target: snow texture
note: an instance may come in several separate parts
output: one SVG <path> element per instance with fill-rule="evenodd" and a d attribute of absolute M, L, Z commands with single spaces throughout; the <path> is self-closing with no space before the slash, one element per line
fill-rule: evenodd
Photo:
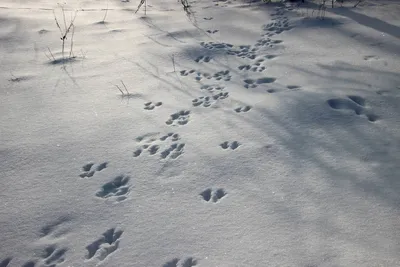
<path fill-rule="evenodd" d="M 0 7 L 0 179 L 1 190 L 0 226 L 1 232 L 0 267 L 65 267 L 69 266 L 150 267 L 284 266 L 297 267 L 356 266 L 400 266 L 400 5 L 398 1 L 368 0 L 353 9 L 354 1 L 345 1 L 343 7 L 327 7 L 323 15 L 315 3 L 269 3 L 228 0 L 220 1 L 207 0 L 191 1 L 191 15 L 187 16 L 178 1 L 149 0 L 144 15 L 144 6 L 135 14 L 139 0 L 71 0 L 64 3 L 65 22 L 59 5 L 53 0 L 1 0 Z M 55 15 L 63 31 L 76 12 L 75 27 L 67 34 L 63 59 L 61 34 L 56 25 Z M 69 53 L 73 33 L 73 51 Z"/>

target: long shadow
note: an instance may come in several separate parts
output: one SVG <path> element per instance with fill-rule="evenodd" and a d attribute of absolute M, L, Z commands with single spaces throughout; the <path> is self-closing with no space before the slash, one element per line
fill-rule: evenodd
<path fill-rule="evenodd" d="M 346 17 L 364 26 L 371 28 L 380 32 L 383 32 L 392 36 L 400 39 L 400 27 L 393 25 L 379 19 L 368 16 L 354 11 L 348 8 L 334 8 L 332 9 L 327 9 L 326 11 L 342 16 Z M 318 9 L 318 5 L 313 3 L 309 3 L 309 7 L 314 9 Z"/>

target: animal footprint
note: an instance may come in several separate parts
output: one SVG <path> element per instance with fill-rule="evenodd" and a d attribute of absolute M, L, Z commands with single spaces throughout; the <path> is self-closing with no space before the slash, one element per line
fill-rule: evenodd
<path fill-rule="evenodd" d="M 167 125 L 184 125 L 188 123 L 189 122 L 190 112 L 189 110 L 182 110 L 178 112 L 171 115 L 169 119 L 166 122 Z"/>
<path fill-rule="evenodd" d="M 225 70 L 225 71 L 221 71 L 214 73 L 214 74 L 197 72 L 197 77 L 196 75 L 195 80 L 200 81 L 204 78 L 209 79 L 214 79 L 218 81 L 220 80 L 229 81 L 231 80 L 230 70 Z"/>
<path fill-rule="evenodd" d="M 148 102 L 144 104 L 144 109 L 147 110 L 153 110 L 153 109 L 162 105 L 162 102 L 158 102 L 154 103 L 152 102 Z"/>
<path fill-rule="evenodd" d="M 292 29 L 293 27 L 289 25 L 289 20 L 286 18 L 280 18 L 271 23 L 264 25 L 263 26 L 263 30 L 268 33 L 262 34 L 264 35 L 271 36 L 282 33 L 283 31 L 287 31 Z"/>
<path fill-rule="evenodd" d="M 228 43 L 223 43 L 207 42 L 201 42 L 200 45 L 207 49 L 212 50 L 220 50 L 225 49 L 223 50 L 228 50 L 233 47 L 233 45 Z"/>
<path fill-rule="evenodd" d="M 369 61 L 375 60 L 379 60 L 379 57 L 377 56 L 371 55 L 367 55 L 369 56 L 364 56 L 364 60 Z"/>
<path fill-rule="evenodd" d="M 196 71 L 192 69 L 193 70 L 186 71 L 188 70 L 184 70 L 180 71 L 180 75 L 183 76 L 188 76 L 188 75 L 193 73 Z"/>
<path fill-rule="evenodd" d="M 79 175 L 82 178 L 88 178 L 92 177 L 95 173 L 97 171 L 101 171 L 106 168 L 107 168 L 108 162 L 103 162 L 105 163 L 98 164 L 95 168 L 95 164 L 93 163 L 88 163 L 83 166 L 82 169 L 83 172 Z"/>
<path fill-rule="evenodd" d="M 221 91 L 225 89 L 225 87 L 224 86 L 214 85 L 203 85 L 199 88 L 202 90 L 206 90 L 210 92 Z"/>
<path fill-rule="evenodd" d="M 276 78 L 268 77 L 262 77 L 264 78 L 260 78 L 253 80 L 255 79 L 245 79 L 244 82 L 244 87 L 248 89 L 249 88 L 256 88 L 258 85 L 263 84 L 267 84 L 272 83 L 276 81 Z"/>
<path fill-rule="evenodd" d="M 293 91 L 297 91 L 301 89 L 301 86 L 293 85 L 288 85 L 287 88 Z"/>
<path fill-rule="evenodd" d="M 68 250 L 65 248 L 60 249 L 58 248 L 54 245 L 45 248 L 41 256 L 43 265 L 42 266 L 50 267 L 54 267 L 58 264 L 63 263 L 65 260 L 65 254 Z"/>
<path fill-rule="evenodd" d="M 123 175 L 120 175 L 115 178 L 111 181 L 107 183 L 102 186 L 101 190 L 96 193 L 96 196 L 100 198 L 107 199 L 111 199 L 117 201 L 115 202 L 120 202 L 126 199 L 127 199 L 127 194 L 128 196 L 130 190 L 130 186 L 128 183 L 131 177 Z"/>
<path fill-rule="evenodd" d="M 239 142 L 235 141 L 234 141 L 230 143 L 227 141 L 224 142 L 220 144 L 221 148 L 226 149 L 230 148 L 230 149 L 234 150 L 238 148 L 241 144 Z"/>
<path fill-rule="evenodd" d="M 224 70 L 226 71 L 220 71 L 216 73 L 213 76 L 212 74 L 212 78 L 217 79 L 215 80 L 219 80 L 223 79 L 225 81 L 230 81 L 231 77 L 229 70 Z M 209 79 L 211 79 L 211 77 L 206 77 Z"/>
<path fill-rule="evenodd" d="M 212 202 L 216 203 L 226 196 L 227 194 L 225 190 L 221 188 L 220 188 L 216 190 L 208 189 L 206 189 L 206 190 L 200 193 L 200 194 L 206 202 Z"/>
<path fill-rule="evenodd" d="M 164 267 L 192 267 L 197 265 L 197 260 L 191 257 L 190 257 L 183 260 L 181 262 L 179 258 L 175 258 L 170 261 L 166 262 L 163 266 Z"/>
<path fill-rule="evenodd" d="M 239 113 L 244 112 L 248 112 L 251 108 L 251 106 L 247 106 L 243 107 L 239 107 L 235 109 L 234 108 L 235 112 Z"/>
<path fill-rule="evenodd" d="M 202 61 L 207 63 L 211 61 L 211 57 L 207 56 L 200 56 L 196 58 L 195 61 L 199 63 L 200 62 Z"/>
<path fill-rule="evenodd" d="M 89 260 L 93 258 L 94 257 L 101 261 L 102 261 L 117 250 L 119 245 L 120 239 L 123 233 L 122 229 L 117 231 L 115 228 L 112 228 L 103 233 L 103 236 L 87 246 L 88 253 L 86 257 Z"/>
<path fill-rule="evenodd" d="M 68 222 L 70 219 L 67 217 L 60 217 L 60 218 L 45 225 L 40 229 L 40 236 L 43 238 L 50 238 L 52 239 L 60 237 L 68 232 L 68 228 L 62 227 L 64 223 Z"/>
<path fill-rule="evenodd" d="M 185 144 L 176 142 L 181 139 L 180 138 L 179 134 L 171 132 L 158 138 L 153 138 L 145 141 L 146 143 L 139 148 L 134 152 L 133 151 L 133 156 L 136 157 L 140 156 L 144 151 L 148 151 L 150 155 L 160 154 L 160 158 L 163 159 L 170 158 L 175 159 L 182 155 L 184 148 Z M 137 138 L 137 140 L 143 141 L 143 138 Z"/>
<path fill-rule="evenodd" d="M 218 30 L 208 30 L 205 32 L 212 34 L 214 34 L 220 31 Z"/>
<path fill-rule="evenodd" d="M 211 97 L 207 96 L 207 97 L 202 96 L 198 98 L 192 100 L 192 105 L 195 106 L 200 106 L 202 105 L 203 107 L 207 107 L 211 106 L 212 102 L 211 101 Z"/>
<path fill-rule="evenodd" d="M 358 115 L 365 115 L 369 121 L 374 122 L 379 118 L 378 116 L 372 113 L 366 111 L 364 107 L 365 107 L 366 102 L 364 98 L 360 97 L 361 96 L 349 95 L 347 99 L 343 98 L 329 99 L 327 102 L 329 106 L 333 109 L 340 110 L 352 110 Z"/>
<path fill-rule="evenodd" d="M 184 142 L 179 144 L 175 143 L 173 144 L 162 152 L 161 153 L 160 155 L 162 159 L 171 158 L 171 159 L 175 159 L 179 157 L 179 156 L 183 154 L 183 150 L 185 146 Z"/>

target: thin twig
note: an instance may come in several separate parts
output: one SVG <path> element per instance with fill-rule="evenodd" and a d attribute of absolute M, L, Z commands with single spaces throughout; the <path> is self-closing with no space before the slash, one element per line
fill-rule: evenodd
<path fill-rule="evenodd" d="M 123 85 L 128 95 L 130 94 L 128 90 L 127 89 L 127 88 L 122 80 L 121 81 L 121 82 Z"/>
<path fill-rule="evenodd" d="M 141 7 L 145 2 L 145 0 L 141 0 L 141 1 L 138 6 L 136 11 L 134 12 L 137 13 Z"/>
<path fill-rule="evenodd" d="M 67 27 L 65 15 L 64 7 L 62 6 L 61 6 L 63 17 L 65 29 L 67 29 Z"/>
<path fill-rule="evenodd" d="M 72 27 L 71 43 L 70 48 L 70 52 L 69 57 L 71 58 L 72 55 L 73 57 L 73 44 L 74 32 L 75 26 Z"/>
<path fill-rule="evenodd" d="M 54 61 L 55 61 L 55 58 L 51 51 L 49 47 L 47 47 L 48 50 Z"/>
<path fill-rule="evenodd" d="M 172 56 L 172 60 L 174 72 L 176 72 L 175 64 L 174 53 Z"/>
<path fill-rule="evenodd" d="M 125 94 L 124 93 L 118 85 L 115 85 L 121 93 L 123 97 Z"/>
<path fill-rule="evenodd" d="M 103 21 L 101 22 L 105 23 L 105 20 L 107 16 L 108 10 L 108 6 L 109 2 L 107 0 L 107 8 L 105 14 L 103 18 Z"/>
<path fill-rule="evenodd" d="M 354 8 L 358 6 L 362 1 L 363 3 L 363 0 L 358 0 L 358 2 L 353 6 Z"/>

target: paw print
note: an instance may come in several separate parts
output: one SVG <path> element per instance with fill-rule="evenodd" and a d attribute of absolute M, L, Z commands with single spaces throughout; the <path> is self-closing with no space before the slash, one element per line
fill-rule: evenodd
<path fill-rule="evenodd" d="M 97 170 L 97 172 L 101 171 L 106 168 L 107 168 L 108 162 L 103 162 L 103 163 L 96 165 L 93 163 L 88 163 L 83 166 L 82 169 L 83 172 L 79 175 L 82 178 L 88 178 L 92 177 L 95 173 Z"/>
<path fill-rule="evenodd" d="M 205 201 L 207 202 L 211 202 L 215 203 L 219 202 L 222 198 L 226 196 L 227 194 L 225 190 L 221 188 L 214 190 L 210 188 L 209 188 L 200 193 L 200 194 Z"/>

